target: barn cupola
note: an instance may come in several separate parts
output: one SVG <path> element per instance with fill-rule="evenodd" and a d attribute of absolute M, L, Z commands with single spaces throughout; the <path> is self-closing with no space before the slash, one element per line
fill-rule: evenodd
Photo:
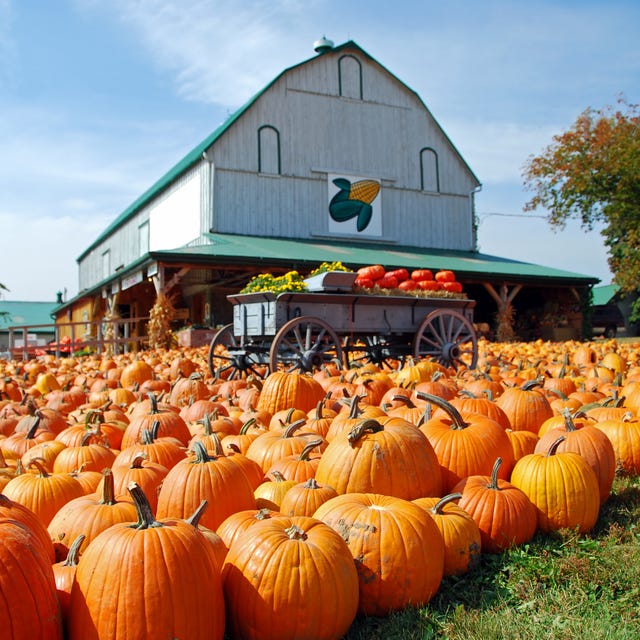
<path fill-rule="evenodd" d="M 313 47 L 314 45 L 314 51 L 319 54 L 322 54 L 333 49 L 334 43 L 330 40 L 324 36 L 318 40 L 314 42 Z"/>

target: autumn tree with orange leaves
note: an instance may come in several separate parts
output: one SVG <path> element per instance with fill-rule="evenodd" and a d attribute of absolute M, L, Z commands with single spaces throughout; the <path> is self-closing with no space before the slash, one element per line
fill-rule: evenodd
<path fill-rule="evenodd" d="M 592 231 L 595 224 L 602 225 L 602 234 L 608 253 L 608 261 L 616 283 L 624 294 L 637 296 L 640 285 L 640 111 L 638 106 L 620 98 L 616 106 L 596 110 L 589 108 L 582 113 L 568 131 L 554 136 L 551 144 L 538 156 L 530 156 L 523 170 L 524 186 L 534 194 L 524 209 L 530 211 L 543 207 L 548 213 L 547 220 L 552 228 L 562 229 L 569 219 L 579 220 L 583 230 Z M 634 304 L 633 319 L 640 319 L 640 297 Z"/>

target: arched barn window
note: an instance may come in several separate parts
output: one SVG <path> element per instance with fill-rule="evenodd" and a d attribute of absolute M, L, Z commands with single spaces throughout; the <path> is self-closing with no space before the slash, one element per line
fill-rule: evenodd
<path fill-rule="evenodd" d="M 270 125 L 264 125 L 258 128 L 258 172 L 261 173 L 279 175 L 281 172 L 280 135 L 278 130 L 274 127 Z"/>
<path fill-rule="evenodd" d="M 436 151 L 430 147 L 424 147 L 420 152 L 420 168 L 421 190 L 425 191 L 440 192 L 438 157 Z"/>
<path fill-rule="evenodd" d="M 340 96 L 349 98 L 363 100 L 362 66 L 359 60 L 353 55 L 347 54 L 339 58 L 338 62 L 339 84 L 339 92 Z"/>

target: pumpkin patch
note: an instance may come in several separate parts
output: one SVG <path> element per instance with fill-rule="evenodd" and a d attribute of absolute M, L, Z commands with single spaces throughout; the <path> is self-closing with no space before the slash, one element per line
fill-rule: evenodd
<path fill-rule="evenodd" d="M 403 366 L 383 369 L 371 363 L 350 368 L 333 362 L 316 375 L 276 372 L 261 380 L 217 380 L 210 376 L 205 348 L 150 351 L 111 360 L 114 367 L 95 357 L 77 357 L 74 375 L 101 380 L 102 368 L 111 372 L 115 387 L 131 390 L 117 396 L 118 414 L 92 403 L 92 384 L 63 409 L 52 379 L 62 379 L 70 359 L 41 361 L 40 382 L 16 374 L 16 363 L 0 362 L 0 376 L 12 393 L 3 403 L 0 442 L 0 488 L 1 563 L 32 577 L 0 584 L 5 603 L 4 618 L 16 628 L 30 592 L 37 590 L 38 610 L 48 611 L 48 628 L 29 627 L 29 638 L 224 638 L 341 638 L 359 614 L 383 616 L 406 607 L 429 606 L 444 577 L 473 573 L 484 554 L 496 554 L 567 527 L 584 536 L 595 527 L 615 474 L 640 475 L 640 432 L 637 401 L 639 345 L 608 342 L 500 346 L 479 340 L 478 369 L 453 371 L 430 361 L 409 358 Z M 402 282 L 455 284 L 455 274 L 396 271 L 376 278 L 393 277 Z M 171 381 L 173 392 L 143 393 L 136 387 L 147 379 L 149 367 L 155 378 Z M 605 361 L 617 375 L 616 388 L 628 390 L 622 401 L 608 377 L 595 372 Z M 97 474 L 100 485 L 78 481 L 84 473 Z M 564 361 L 576 363 L 559 376 Z"/>

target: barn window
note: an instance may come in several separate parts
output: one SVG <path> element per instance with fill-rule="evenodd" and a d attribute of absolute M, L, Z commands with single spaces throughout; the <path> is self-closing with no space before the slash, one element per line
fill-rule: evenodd
<path fill-rule="evenodd" d="M 421 190 L 425 191 L 440 192 L 438 157 L 436 151 L 430 147 L 424 147 L 420 152 L 420 164 Z"/>
<path fill-rule="evenodd" d="M 149 252 L 149 221 L 147 220 L 138 226 L 138 235 L 139 255 L 142 256 Z"/>
<path fill-rule="evenodd" d="M 363 96 L 362 66 L 359 60 L 353 55 L 347 54 L 340 57 L 338 61 L 339 87 L 339 95 L 343 97 L 362 100 Z"/>
<path fill-rule="evenodd" d="M 102 277 L 105 278 L 109 277 L 110 273 L 110 267 L 111 259 L 110 250 L 107 250 L 102 253 Z"/>
<path fill-rule="evenodd" d="M 270 125 L 263 125 L 258 130 L 258 172 L 267 174 L 280 175 L 281 171 L 281 162 L 280 135 L 278 130 L 274 127 Z"/>

